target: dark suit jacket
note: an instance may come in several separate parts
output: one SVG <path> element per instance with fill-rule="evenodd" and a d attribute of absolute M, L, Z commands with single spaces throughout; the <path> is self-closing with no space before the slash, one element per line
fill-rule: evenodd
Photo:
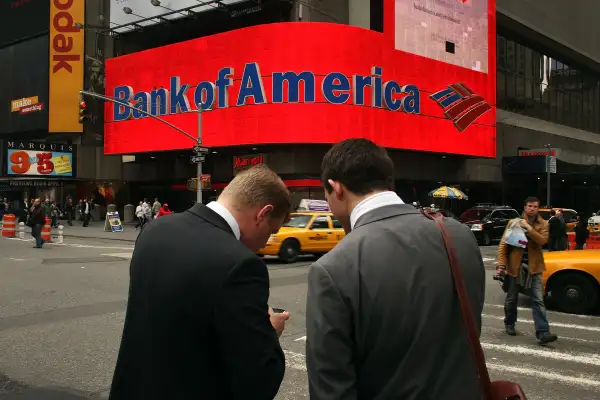
<path fill-rule="evenodd" d="M 310 267 L 307 306 L 307 365 L 311 400 L 421 400 L 425 399 L 474 400 L 483 398 L 464 326 L 445 248 L 436 224 L 410 205 L 391 205 L 372 210 L 360 217 L 352 231 L 330 252 Z M 446 225 L 455 246 L 476 321 L 480 328 L 485 289 L 485 272 L 479 248 L 473 235 L 467 227 L 454 220 L 446 219 Z"/>
<path fill-rule="evenodd" d="M 139 234 L 131 262 L 129 298 L 122 340 L 109 400 L 267 399 L 272 400 L 276 394 L 283 378 L 285 366 L 284 355 L 268 314 L 269 280 L 268 271 L 264 262 L 238 241 L 224 219 L 204 205 L 196 205 L 184 213 L 168 215 L 152 222 Z"/>

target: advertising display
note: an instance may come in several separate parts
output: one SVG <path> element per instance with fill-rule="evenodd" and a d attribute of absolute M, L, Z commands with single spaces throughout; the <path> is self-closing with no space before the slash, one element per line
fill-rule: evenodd
<path fill-rule="evenodd" d="M 107 212 L 105 218 L 105 225 L 104 230 L 108 232 L 123 232 L 123 226 L 120 219 L 119 213 L 117 211 L 113 212 Z"/>
<path fill-rule="evenodd" d="M 437 1 L 419 0 L 395 0 L 395 49 L 423 56 L 428 58 L 487 73 L 488 69 L 488 0 L 441 0 Z"/>
<path fill-rule="evenodd" d="M 48 78 L 47 55 L 49 50 L 48 35 L 29 40 L 4 48 L 0 49 L 0 134 L 27 132 L 47 129 L 48 121 L 47 105 L 48 97 Z"/>
<path fill-rule="evenodd" d="M 40 34 L 47 32 L 49 28 L 49 0 L 4 0 L 0 2 L 0 47 Z"/>
<path fill-rule="evenodd" d="M 76 23 L 85 24 L 85 2 L 78 0 L 50 0 L 50 27 L 49 92 L 49 113 L 48 130 L 52 133 L 83 133 L 83 125 L 79 123 L 79 91 L 83 88 L 84 70 L 84 29 L 76 27 Z"/>
<path fill-rule="evenodd" d="M 10 176 L 67 177 L 75 177 L 74 166 L 75 160 L 74 153 L 74 149 L 73 145 L 7 141 L 6 158 L 6 174 Z"/>
<path fill-rule="evenodd" d="M 351 137 L 365 137 L 389 148 L 490 157 L 496 156 L 495 64 L 495 1 L 455 0 L 465 7 L 475 7 L 461 23 L 462 37 L 476 28 L 481 30 L 480 9 L 485 4 L 487 40 L 479 40 L 476 47 L 468 52 L 463 48 L 476 42 L 461 41 L 456 27 L 440 22 L 431 28 L 426 17 L 423 22 L 430 28 L 423 37 L 432 41 L 429 48 L 398 46 L 396 27 L 400 24 L 407 30 L 415 31 L 423 25 L 411 23 L 413 17 L 396 16 L 395 6 L 405 5 L 403 1 L 385 0 L 384 33 L 339 24 L 317 23 L 284 23 L 255 26 L 110 59 L 106 63 L 106 94 L 162 118 L 194 135 L 198 131 L 196 109 L 203 108 L 202 140 L 204 146 L 212 147 L 257 144 L 333 143 Z M 195 142 L 172 129 L 123 106 L 107 104 L 105 110 L 105 154 L 119 154 L 192 148 Z M 450 29 L 446 37 L 453 40 L 454 47 L 434 41 L 434 36 L 443 34 L 443 29 Z M 446 15 L 434 10 L 432 16 L 445 20 Z M 461 8 L 456 12 L 464 17 L 468 10 Z M 148 132 L 161 140 L 149 140 Z M 444 56 L 439 46 L 452 55 Z M 417 8 L 418 13 L 432 14 Z"/>

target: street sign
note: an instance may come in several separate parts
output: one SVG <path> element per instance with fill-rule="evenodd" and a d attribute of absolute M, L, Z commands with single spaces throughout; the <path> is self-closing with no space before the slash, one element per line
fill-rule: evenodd
<path fill-rule="evenodd" d="M 547 157 L 547 171 L 545 172 L 548 172 L 552 174 L 556 174 L 557 172 L 557 164 L 556 160 L 557 160 L 555 156 L 550 156 L 552 157 Z"/>
<path fill-rule="evenodd" d="M 200 146 L 195 146 L 193 149 L 194 152 L 200 154 L 207 154 L 209 152 L 209 148 Z"/>
<path fill-rule="evenodd" d="M 203 155 L 200 155 L 196 156 L 191 156 L 190 159 L 190 163 L 193 164 L 197 164 L 201 163 L 205 161 L 205 156 Z"/>
<path fill-rule="evenodd" d="M 210 182 L 211 180 L 211 175 L 209 174 L 202 174 L 201 176 L 200 174 L 199 180 L 202 182 Z"/>

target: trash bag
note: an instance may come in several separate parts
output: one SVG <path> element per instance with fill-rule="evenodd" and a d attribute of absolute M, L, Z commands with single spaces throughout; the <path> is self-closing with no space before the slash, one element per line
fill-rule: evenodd
<path fill-rule="evenodd" d="M 504 237 L 504 242 L 508 245 L 516 247 L 523 248 L 527 247 L 528 240 L 523 229 L 520 225 L 519 220 L 521 220 L 517 218 L 510 221 Z"/>

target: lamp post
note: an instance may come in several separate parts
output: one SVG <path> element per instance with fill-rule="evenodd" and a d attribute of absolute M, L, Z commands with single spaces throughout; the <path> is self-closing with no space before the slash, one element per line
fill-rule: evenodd
<path fill-rule="evenodd" d="M 97 93 L 84 90 L 80 90 L 80 94 L 83 96 L 87 96 L 99 99 L 123 106 L 141 113 L 158 121 L 168 126 L 196 142 L 196 146 L 201 147 L 202 143 L 202 108 L 200 104 L 198 106 L 198 121 L 197 136 L 195 137 L 189 134 L 180 128 L 156 116 L 151 114 L 144 110 L 137 108 L 125 101 L 116 99 Z M 197 188 L 197 202 L 202 203 L 202 187 Z M 197 176 L 198 180 L 202 173 L 202 162 L 197 163 Z"/>
<path fill-rule="evenodd" d="M 546 158 L 546 164 L 547 196 L 547 205 L 551 207 L 551 165 L 552 149 L 550 144 L 547 144 L 543 146 L 548 150 Z"/>

